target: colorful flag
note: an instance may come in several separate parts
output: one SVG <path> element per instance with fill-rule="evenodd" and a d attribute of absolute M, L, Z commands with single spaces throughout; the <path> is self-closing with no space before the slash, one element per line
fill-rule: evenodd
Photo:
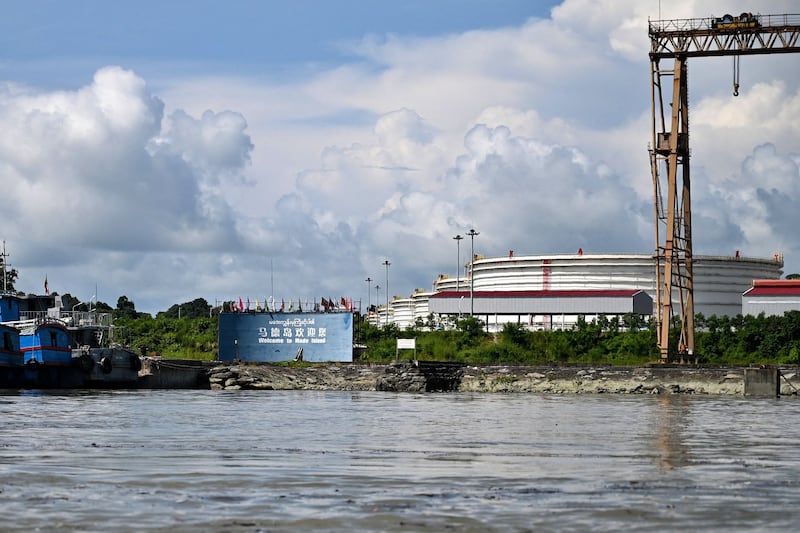
<path fill-rule="evenodd" d="M 239 299 L 239 310 L 242 311 L 244 309 L 243 302 L 242 298 L 240 296 Z"/>
<path fill-rule="evenodd" d="M 302 303 L 300 298 L 298 298 L 298 312 L 302 312 Z"/>
<path fill-rule="evenodd" d="M 283 312 L 285 308 L 285 301 L 282 297 L 280 311 Z"/>
<path fill-rule="evenodd" d="M 45 295 L 49 295 L 50 293 L 49 288 L 47 274 L 44 281 L 44 287 Z"/>
<path fill-rule="evenodd" d="M 261 310 L 259 302 L 259 301 L 256 297 L 255 302 L 255 309 L 258 313 Z"/>
<path fill-rule="evenodd" d="M 250 308 L 250 301 L 248 296 L 247 299 L 246 304 L 246 308 L 249 312 Z"/>

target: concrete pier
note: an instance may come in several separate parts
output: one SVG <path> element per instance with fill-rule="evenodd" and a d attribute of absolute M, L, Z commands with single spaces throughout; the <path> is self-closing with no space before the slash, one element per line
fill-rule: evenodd
<path fill-rule="evenodd" d="M 780 372 L 778 368 L 746 368 L 744 371 L 744 395 L 750 397 L 780 397 Z"/>
<path fill-rule="evenodd" d="M 219 363 L 190 360 L 168 360 L 147 357 L 143 359 L 143 363 L 137 388 L 146 389 L 209 389 L 208 375 L 210 367 Z"/>

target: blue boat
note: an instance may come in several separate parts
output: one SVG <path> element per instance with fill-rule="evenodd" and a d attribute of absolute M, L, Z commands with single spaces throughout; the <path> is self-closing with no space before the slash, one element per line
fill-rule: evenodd
<path fill-rule="evenodd" d="M 21 367 L 23 364 L 23 357 L 20 348 L 20 332 L 15 328 L 4 324 L 0 324 L 0 335 L 2 338 L 0 341 L 0 367 Z"/>
<path fill-rule="evenodd" d="M 72 366 L 72 349 L 70 343 L 70 338 L 66 328 L 61 324 L 53 322 L 46 322 L 22 327 L 20 331 L 20 348 L 24 357 L 24 364 L 28 366 L 44 365 L 49 366 Z"/>
<path fill-rule="evenodd" d="M 16 388 L 21 387 L 24 381 L 23 374 L 23 355 L 20 349 L 20 331 L 13 327 L 0 323 L 0 388 Z"/>
<path fill-rule="evenodd" d="M 129 350 L 113 342 L 113 327 L 111 313 L 69 310 L 63 308 L 60 297 L 52 295 L 28 295 L 0 293 L 0 323 L 19 330 L 19 344 L 23 357 L 25 388 L 67 388 L 104 386 L 133 385 L 138 381 L 138 373 L 142 366 L 140 357 Z"/>
<path fill-rule="evenodd" d="M 41 388 L 74 388 L 83 384 L 83 379 L 73 363 L 72 351 L 69 334 L 65 326 L 57 322 L 39 322 L 32 324 L 25 324 L 20 326 L 20 349 L 23 355 L 25 374 L 25 386 Z"/>

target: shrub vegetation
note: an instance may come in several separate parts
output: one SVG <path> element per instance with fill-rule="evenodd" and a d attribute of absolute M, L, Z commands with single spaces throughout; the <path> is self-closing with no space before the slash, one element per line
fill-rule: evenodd
<path fill-rule="evenodd" d="M 416 338 L 416 355 L 419 360 L 462 362 L 472 364 L 590 364 L 639 365 L 657 361 L 659 357 L 654 323 L 633 315 L 608 318 L 604 316 L 588 321 L 580 320 L 569 330 L 530 331 L 522 324 L 508 323 L 496 334 L 487 333 L 483 322 L 474 317 L 458 320 L 449 329 L 431 330 L 432 318 L 401 331 L 394 323 L 384 327 L 377 327 L 355 316 L 355 342 L 368 346 L 361 359 L 368 362 L 389 362 L 396 357 L 396 338 Z M 800 311 L 791 311 L 782 316 L 697 317 L 696 356 L 699 363 L 713 365 L 800 364 Z M 144 354 L 157 354 L 163 357 L 212 360 L 217 358 L 217 316 L 209 313 L 210 306 L 199 300 L 173 307 L 155 317 L 134 311 L 126 299 L 121 299 L 115 313 L 115 339 Z M 677 336 L 678 324 L 673 324 L 673 334 Z M 400 353 L 400 358 L 409 359 L 409 353 Z"/>

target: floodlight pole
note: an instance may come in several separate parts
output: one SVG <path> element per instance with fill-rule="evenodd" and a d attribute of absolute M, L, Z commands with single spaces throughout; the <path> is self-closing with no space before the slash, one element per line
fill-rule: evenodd
<path fill-rule="evenodd" d="M 472 318 L 474 314 L 474 263 L 475 259 L 474 248 L 474 237 L 479 235 L 480 233 L 473 228 L 466 234 L 469 235 L 471 239 L 471 251 L 470 274 L 470 317 Z"/>
<path fill-rule="evenodd" d="M 386 269 L 386 282 L 385 286 L 386 290 L 386 327 L 389 323 L 389 289 L 388 291 L 389 283 L 389 267 L 391 264 L 387 258 L 383 263 Z"/>
<path fill-rule="evenodd" d="M 456 292 L 458 292 L 460 287 L 459 288 L 459 284 L 460 268 L 461 268 L 460 261 L 460 241 L 465 238 L 459 234 L 458 234 L 452 238 L 457 241 L 457 261 L 456 288 Z"/>

